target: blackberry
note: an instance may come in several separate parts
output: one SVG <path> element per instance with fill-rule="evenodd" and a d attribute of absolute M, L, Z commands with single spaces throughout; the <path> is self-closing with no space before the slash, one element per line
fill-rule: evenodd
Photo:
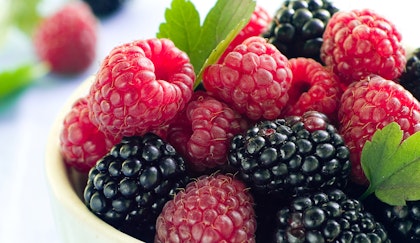
<path fill-rule="evenodd" d="M 334 4 L 327 0 L 288 0 L 290 1 L 285 1 L 277 11 L 268 27 L 266 32 L 261 35 L 269 40 L 267 41 L 278 48 L 286 57 L 290 58 L 303 57 L 312 58 L 321 63 L 320 55 L 320 51 L 323 41 L 322 37 L 326 26 L 332 15 L 338 11 L 339 9 L 333 5 Z"/>
<path fill-rule="evenodd" d="M 96 16 L 100 18 L 107 17 L 117 12 L 122 6 L 125 1 L 126 0 L 82 0 L 85 2 L 90 6 L 92 11 L 95 15 Z"/>
<path fill-rule="evenodd" d="M 386 231 L 381 223 L 375 220 L 371 214 L 365 210 L 361 202 L 355 199 L 350 198 L 342 191 L 338 189 L 334 189 L 323 192 L 318 192 L 297 197 L 292 201 L 290 205 L 279 210 L 276 215 L 277 223 L 277 228 L 273 234 L 274 242 L 299 242 L 303 243 L 312 242 L 391 242 Z"/>
<path fill-rule="evenodd" d="M 371 212 L 375 217 L 379 221 L 384 225 L 386 229 L 389 233 L 389 238 L 394 242 L 400 242 L 411 243 L 420 242 L 420 201 L 407 201 L 405 205 L 399 206 L 395 206 L 389 205 L 381 201 L 373 195 L 372 195 L 364 200 L 365 208 Z"/>
<path fill-rule="evenodd" d="M 242 134 L 237 135 L 232 139 L 228 159 L 230 165 L 237 170 L 238 176 L 244 180 L 255 193 L 265 195 L 279 196 L 283 198 L 317 189 L 330 187 L 343 188 L 347 183 L 351 167 L 349 150 L 346 146 L 342 137 L 328 120 L 324 114 L 314 111 L 309 111 L 300 116 L 291 116 L 281 119 L 266 121 L 261 121 Z"/>
<path fill-rule="evenodd" d="M 420 100 L 420 48 L 416 48 L 418 49 L 415 49 L 411 57 L 407 60 L 406 67 L 399 79 L 399 83 L 412 94 L 418 100 Z"/>
<path fill-rule="evenodd" d="M 164 141 L 155 134 L 149 133 L 141 137 L 137 136 L 123 138 L 121 142 L 113 147 L 89 172 L 87 185 L 84 191 L 84 201 L 89 210 L 109 224 L 118 229 L 139 239 L 148 241 L 152 239 L 155 233 L 155 222 L 165 203 L 173 198 L 178 189 L 185 187 L 187 180 L 185 162 L 178 154 L 174 147 Z"/>

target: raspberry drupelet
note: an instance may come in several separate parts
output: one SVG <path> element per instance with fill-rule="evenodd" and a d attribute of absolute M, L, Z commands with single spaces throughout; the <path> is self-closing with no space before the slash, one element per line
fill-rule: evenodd
<path fill-rule="evenodd" d="M 356 82 L 371 74 L 376 74 L 388 79 L 393 80 L 399 77 L 403 71 L 406 63 L 405 50 L 402 45 L 402 36 L 394 24 L 374 11 L 367 9 L 362 10 L 342 11 L 333 15 L 326 27 L 323 37 L 324 41 L 321 47 L 321 58 L 326 65 L 331 67 L 345 85 Z"/>
<path fill-rule="evenodd" d="M 40 60 L 48 64 L 50 70 L 54 73 L 62 75 L 74 75 L 85 71 L 93 62 L 96 56 L 98 33 L 98 24 L 96 18 L 87 4 L 80 1 L 71 1 L 51 15 L 46 17 L 36 28 L 33 37 L 34 49 L 36 54 Z"/>
<path fill-rule="evenodd" d="M 75 101 L 70 110 L 66 115 L 63 122 L 63 127 L 60 134 L 60 152 L 66 164 L 82 172 L 87 172 L 95 165 L 96 161 L 106 154 L 109 149 L 120 140 L 117 138 L 107 136 L 92 123 L 89 117 L 89 111 L 87 105 L 87 100 L 85 96 Z"/>
<path fill-rule="evenodd" d="M 229 175 L 218 174 L 208 176 L 204 175 L 200 177 L 195 181 L 189 183 L 184 190 L 176 194 L 175 198 L 166 203 L 156 223 L 156 234 L 155 243 L 174 242 L 220 242 L 243 243 L 254 243 L 255 239 L 256 221 L 253 206 L 253 198 L 243 183 Z"/>
<path fill-rule="evenodd" d="M 208 92 L 226 103 L 231 107 L 251 120 L 270 119 L 274 119 L 278 117 L 289 99 L 287 92 L 291 86 L 292 74 L 287 58 L 271 44 L 261 37 L 250 37 L 241 44 L 235 47 L 233 51 L 228 54 L 222 64 L 214 64 L 209 66 L 205 71 L 203 77 L 203 85 Z"/>
<path fill-rule="evenodd" d="M 220 169 L 227 164 L 227 153 L 229 149 L 229 144 L 232 137 L 248 128 L 248 122 L 239 114 L 224 103 L 212 97 L 203 91 L 196 91 L 193 95 L 193 97 L 184 110 L 174 121 L 169 124 L 167 135 L 167 139 L 186 160 L 187 165 L 190 170 L 194 172 L 204 172 L 209 170 Z"/>
<path fill-rule="evenodd" d="M 89 92 L 88 101 L 92 122 L 98 126 L 103 132 L 115 136 L 124 136 L 141 135 L 147 132 L 161 127 L 169 123 L 179 111 L 183 109 L 192 96 L 195 73 L 187 55 L 176 47 L 170 39 L 159 39 L 153 38 L 145 40 L 138 40 L 115 47 L 103 61 Z"/>
<path fill-rule="evenodd" d="M 302 115 L 307 111 L 313 110 L 325 114 L 331 122 L 336 123 L 337 119 L 338 108 L 340 104 L 340 99 L 343 92 L 338 76 L 321 64 L 313 59 L 300 57 L 301 58 L 293 58 L 289 60 L 290 65 L 293 75 L 292 85 L 288 92 L 289 96 L 289 99 L 283 113 L 285 116 L 294 115 Z"/>
<path fill-rule="evenodd" d="M 227 54 L 233 50 L 236 46 L 240 44 L 248 38 L 250 37 L 257 36 L 261 35 L 267 28 L 272 18 L 266 9 L 258 5 L 257 5 L 251 16 L 250 20 L 247 24 L 238 34 L 232 41 L 226 49 L 225 51 L 219 59 L 218 63 L 222 63 Z"/>
<path fill-rule="evenodd" d="M 338 117 L 340 125 L 340 132 L 343 136 L 347 146 L 350 148 L 352 165 L 351 180 L 356 183 L 362 185 L 368 185 L 368 182 L 361 166 L 360 158 L 363 147 L 366 141 L 370 140 L 375 132 L 392 122 L 397 122 L 404 132 L 404 139 L 420 130 L 420 103 L 415 99 L 411 93 L 395 82 L 376 75 L 373 75 L 351 85 L 343 94 L 341 98 L 341 104 L 338 113 Z"/>

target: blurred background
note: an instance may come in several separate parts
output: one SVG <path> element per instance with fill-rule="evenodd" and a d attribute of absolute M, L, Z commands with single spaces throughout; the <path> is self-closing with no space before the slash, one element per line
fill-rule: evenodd
<path fill-rule="evenodd" d="M 170 6 L 171 0 L 122 0 L 120 7 L 106 16 L 98 17 L 98 41 L 95 59 L 89 67 L 82 72 L 69 76 L 54 74 L 42 69 L 32 70 L 39 62 L 35 54 L 32 40 L 31 31 L 42 18 L 51 14 L 70 0 L 0 0 L 0 142 L 0 242 L 59 242 L 50 208 L 44 169 L 45 146 L 50 128 L 60 109 L 74 90 L 88 77 L 96 72 L 102 59 L 117 45 L 134 40 L 155 37 L 159 25 L 164 19 L 164 9 Z M 400 29 L 408 46 L 420 46 L 415 39 L 416 32 L 411 21 L 415 15 L 416 8 L 410 7 L 413 3 L 406 0 L 395 2 L 375 0 L 367 1 L 357 0 L 347 1 L 335 1 L 342 9 L 369 7 L 390 18 Z M 203 18 L 215 1 L 192 0 Z M 281 0 L 260 0 L 256 2 L 272 13 L 281 5 Z M 33 73 L 17 72 L 22 67 L 29 68 Z"/>

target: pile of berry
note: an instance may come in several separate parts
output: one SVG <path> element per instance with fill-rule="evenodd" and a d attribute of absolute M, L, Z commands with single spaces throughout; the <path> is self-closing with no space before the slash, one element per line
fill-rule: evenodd
<path fill-rule="evenodd" d="M 360 162 L 363 145 L 372 138 L 374 132 L 392 122 L 400 124 L 406 138 L 420 129 L 420 104 L 408 90 L 398 83 L 401 77 L 408 83 L 405 72 L 414 72 L 418 59 L 407 62 L 400 33 L 389 20 L 370 10 L 339 11 L 327 0 L 288 1 L 270 21 L 262 8 L 256 8 L 253 17 L 240 36 L 244 40 L 227 50 L 222 59 L 206 68 L 200 88 L 194 90 L 196 74 L 187 54 L 176 47 L 172 40 L 155 38 L 134 41 L 115 47 L 103 61 L 86 96 L 79 99 L 65 118 L 60 140 L 63 159 L 67 165 L 89 175 L 84 194 L 84 203 L 94 214 L 119 230 L 147 242 L 390 242 L 402 238 L 404 242 L 420 240 L 420 220 L 418 203 L 408 204 L 402 208 L 385 205 L 380 210 L 358 199 L 359 191 L 369 184 Z M 293 30 L 294 36 L 280 45 L 292 51 L 299 45 L 318 42 L 318 56 L 305 57 L 295 53 L 296 57 L 285 56 L 272 42 L 280 42 L 266 39 L 269 28 L 279 38 Z M 256 33 L 255 26 L 261 26 L 261 21 L 267 26 Z M 413 68 L 405 69 L 406 62 Z M 303 41 L 305 36 L 314 40 Z"/>

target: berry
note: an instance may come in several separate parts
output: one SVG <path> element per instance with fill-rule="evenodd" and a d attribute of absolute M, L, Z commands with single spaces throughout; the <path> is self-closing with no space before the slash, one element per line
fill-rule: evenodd
<path fill-rule="evenodd" d="M 168 39 L 149 39 L 135 41 L 115 47 L 103 61 L 89 92 L 88 101 L 92 122 L 96 125 L 105 133 L 117 136 L 127 136 L 140 135 L 168 124 L 180 110 L 182 110 L 191 98 L 195 74 L 192 66 L 187 55 L 174 46 L 173 42 Z"/>
<path fill-rule="evenodd" d="M 322 37 L 326 26 L 332 15 L 339 10 L 328 0 L 292 0 L 290 1 L 285 1 L 277 11 L 269 26 L 267 31 L 262 35 L 271 43 L 277 47 L 286 57 L 290 58 L 303 57 L 312 58 L 319 62 L 320 62 L 320 51 L 323 41 Z"/>
<path fill-rule="evenodd" d="M 275 233 L 273 242 L 391 242 L 383 225 L 376 221 L 371 214 L 366 211 L 358 200 L 347 197 L 341 190 L 336 189 L 325 192 L 320 192 L 306 195 L 295 198 L 289 206 L 282 209 L 277 212 L 277 218 L 278 228 Z"/>
<path fill-rule="evenodd" d="M 367 186 L 368 182 L 363 172 L 360 162 L 361 151 L 366 141 L 370 140 L 377 129 L 381 129 L 392 122 L 397 122 L 401 127 L 404 132 L 404 139 L 420 130 L 420 103 L 406 90 L 400 85 L 390 80 L 388 80 L 376 75 L 372 75 L 358 82 L 353 83 L 343 94 L 341 98 L 341 105 L 338 112 L 340 127 L 339 131 L 342 134 L 351 153 L 352 169 L 351 178 L 355 183 Z"/>
<path fill-rule="evenodd" d="M 366 9 L 362 10 L 342 11 L 335 14 L 330 20 L 327 25 L 323 36 L 324 40 L 321 50 L 321 58 L 327 66 L 331 67 L 345 85 L 358 81 L 371 74 L 376 74 L 387 79 L 393 80 L 399 77 L 403 71 L 406 63 L 405 50 L 401 43 L 402 37 L 392 22 L 383 17 L 371 10 Z"/>
<path fill-rule="evenodd" d="M 95 15 L 96 16 L 100 18 L 109 16 L 113 14 L 119 10 L 125 2 L 125 0 L 82 0 L 85 2 L 91 7 L 91 9 Z"/>
<path fill-rule="evenodd" d="M 230 242 L 234 243 L 238 242 L 255 242 L 256 221 L 253 206 L 253 199 L 249 192 L 243 183 L 229 175 L 218 174 L 209 176 L 201 176 L 195 181 L 189 183 L 185 189 L 177 194 L 174 199 L 168 202 L 163 209 L 157 220 L 155 243 L 166 242 Z"/>
<path fill-rule="evenodd" d="M 387 231 L 388 231 L 388 235 L 392 242 L 401 242 L 414 243 L 420 241 L 420 201 L 406 201 L 406 205 L 390 205 L 379 200 L 376 196 L 372 194 L 362 201 L 366 210 L 373 214 L 376 220 L 382 223 Z"/>
<path fill-rule="evenodd" d="M 76 1 L 67 4 L 52 15 L 42 21 L 35 31 L 33 39 L 35 51 L 39 59 L 47 63 L 50 67 L 51 71 L 60 74 L 70 75 L 79 73 L 87 69 L 92 63 L 96 55 L 96 50 L 98 34 L 97 20 L 91 11 L 88 5 L 82 2 Z"/>
<path fill-rule="evenodd" d="M 233 51 L 228 54 L 222 64 L 214 64 L 207 67 L 203 75 L 203 83 L 204 87 L 208 92 L 251 120 L 268 119 L 276 119 L 280 114 L 288 99 L 287 92 L 291 86 L 292 75 L 287 58 L 278 51 L 273 45 L 269 44 L 261 37 L 250 37 L 241 44 L 235 47 Z"/>
<path fill-rule="evenodd" d="M 227 164 L 226 158 L 231 138 L 235 135 L 242 132 L 248 128 L 247 121 L 240 115 L 225 104 L 219 101 L 202 91 L 196 91 L 183 113 L 179 115 L 177 119 L 169 125 L 168 132 L 168 142 L 172 144 L 186 160 L 189 169 L 193 171 L 200 172 L 210 169 L 219 168 Z"/>
<path fill-rule="evenodd" d="M 87 172 L 96 164 L 97 160 L 104 156 L 118 140 L 117 138 L 107 136 L 103 133 L 93 124 L 89 118 L 89 109 L 88 111 L 86 96 L 75 101 L 70 110 L 66 115 L 63 122 L 63 126 L 60 135 L 60 152 L 66 164 L 82 172 Z"/>
<path fill-rule="evenodd" d="M 115 145 L 110 152 L 97 162 L 96 166 L 90 170 L 87 184 L 84 191 L 84 202 L 93 213 L 114 227 L 126 233 L 143 240 L 153 238 L 155 231 L 155 222 L 165 203 L 172 199 L 177 190 L 184 187 L 187 183 L 185 164 L 182 158 L 171 145 L 165 142 L 153 133 L 148 133 L 141 137 L 137 136 L 123 138 L 121 142 Z"/>
<path fill-rule="evenodd" d="M 269 121 L 263 121 L 250 128 L 244 135 L 240 134 L 232 138 L 231 149 L 228 156 L 229 163 L 238 170 L 238 176 L 247 183 L 254 192 L 260 195 L 269 195 L 286 199 L 297 194 L 329 187 L 342 188 L 346 185 L 350 170 L 349 151 L 341 137 L 334 126 L 328 123 L 327 117 L 317 111 L 306 112 L 302 117 L 295 116 Z"/>
<path fill-rule="evenodd" d="M 412 93 L 414 97 L 418 100 L 420 100 L 420 48 L 417 48 L 413 53 L 411 57 L 407 60 L 406 67 L 404 71 L 398 80 L 401 85 L 406 89 Z"/>
<path fill-rule="evenodd" d="M 420 201 L 407 201 L 405 205 L 397 206 L 393 206 L 380 202 L 376 198 L 374 206 L 372 204 L 372 213 L 378 218 L 389 232 L 389 236 L 393 242 L 401 242 L 414 243 L 420 241 Z"/>
<path fill-rule="evenodd" d="M 340 99 L 343 91 L 340 86 L 340 82 L 337 75 L 314 60 L 309 58 L 292 58 L 289 61 L 293 76 L 292 85 L 288 92 L 289 100 L 283 113 L 285 116 L 294 115 L 303 115 L 304 112 L 311 110 L 315 110 L 324 114 L 333 122 L 337 122 L 337 116 Z"/>
<path fill-rule="evenodd" d="M 257 5 L 251 16 L 250 20 L 247 24 L 238 34 L 232 41 L 226 49 L 220 58 L 218 63 L 222 63 L 227 54 L 233 50 L 236 46 L 240 44 L 248 38 L 250 37 L 257 36 L 261 35 L 266 29 L 268 25 L 271 20 L 271 17 L 267 10 L 262 7 Z"/>

